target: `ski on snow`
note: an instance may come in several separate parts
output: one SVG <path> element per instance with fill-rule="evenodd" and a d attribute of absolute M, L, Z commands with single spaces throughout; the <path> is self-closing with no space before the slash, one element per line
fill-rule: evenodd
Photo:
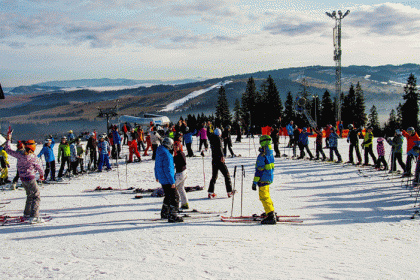
<path fill-rule="evenodd" d="M 259 215 L 254 215 L 252 216 L 246 216 L 232 217 L 228 217 L 222 216 L 221 219 L 223 222 L 227 222 L 248 223 L 259 223 L 265 218 Z M 295 215 L 281 215 L 277 216 L 277 222 L 280 223 L 303 223 L 303 220 L 296 219 L 300 217 L 301 216 Z"/>
<path fill-rule="evenodd" d="M 22 216 L 6 216 L 2 215 L 4 216 L 0 216 L 0 222 L 1 226 L 7 226 L 25 224 L 31 224 L 29 219 L 26 218 Z M 47 222 L 51 220 L 52 218 L 52 216 L 39 216 L 44 220 L 42 221 Z M 41 223 L 36 223 L 39 224 L 43 224 Z"/>

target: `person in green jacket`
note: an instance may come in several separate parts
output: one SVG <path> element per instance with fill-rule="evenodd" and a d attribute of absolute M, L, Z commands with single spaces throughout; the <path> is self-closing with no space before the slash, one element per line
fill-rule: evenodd
<path fill-rule="evenodd" d="M 364 154 L 365 161 L 363 165 L 365 166 L 369 165 L 369 154 L 372 158 L 375 166 L 377 160 L 373 152 L 373 137 L 374 137 L 372 132 L 373 128 L 369 126 L 365 135 L 364 140 L 362 144 L 362 147 L 365 151 L 365 156 Z"/>
<path fill-rule="evenodd" d="M 59 170 L 58 177 L 59 178 L 61 179 L 63 175 L 64 168 L 67 162 L 67 172 L 70 172 L 70 146 L 68 142 L 67 143 L 67 138 L 68 137 L 64 136 L 61 138 L 61 142 L 58 148 L 58 162 L 59 164 L 61 160 L 61 165 Z"/>
<path fill-rule="evenodd" d="M 389 172 L 390 173 L 395 172 L 396 170 L 396 162 L 398 159 L 398 162 L 402 169 L 405 170 L 405 165 L 402 159 L 403 147 L 403 143 L 404 139 L 401 131 L 397 129 L 395 133 L 395 135 L 393 139 L 388 138 L 386 139 L 388 143 L 392 146 L 392 151 L 391 168 Z"/>

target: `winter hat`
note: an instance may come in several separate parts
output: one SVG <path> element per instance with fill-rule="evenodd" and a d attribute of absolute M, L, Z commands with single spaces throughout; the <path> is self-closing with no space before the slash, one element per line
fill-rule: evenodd
<path fill-rule="evenodd" d="M 384 140 L 385 139 L 381 137 L 380 136 L 377 140 L 378 143 L 382 143 Z"/>
<path fill-rule="evenodd" d="M 61 140 L 67 140 L 67 138 L 68 137 L 65 136 L 61 137 Z"/>
<path fill-rule="evenodd" d="M 24 141 L 18 141 L 17 145 L 17 149 L 23 149 L 24 147 Z"/>
<path fill-rule="evenodd" d="M 307 128 L 305 127 L 303 127 L 302 131 L 306 132 L 307 130 Z"/>
<path fill-rule="evenodd" d="M 25 146 L 25 150 L 26 148 L 27 152 L 31 151 L 34 152 L 36 148 L 36 142 L 33 140 L 28 140 L 27 142 L 26 140 Z"/>
<path fill-rule="evenodd" d="M 270 145 L 271 143 L 271 137 L 267 135 L 262 135 L 259 140 L 260 142 L 261 147 L 265 147 Z"/>
<path fill-rule="evenodd" d="M 219 136 L 221 135 L 221 130 L 218 128 L 217 127 L 214 131 L 214 135 Z"/>

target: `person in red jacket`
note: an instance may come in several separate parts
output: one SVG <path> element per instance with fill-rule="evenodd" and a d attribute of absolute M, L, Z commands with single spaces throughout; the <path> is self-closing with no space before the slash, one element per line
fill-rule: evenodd
<path fill-rule="evenodd" d="M 131 130 L 129 134 L 128 135 L 128 139 L 127 143 L 129 147 L 129 159 L 127 163 L 132 163 L 133 161 L 133 154 L 135 154 L 137 158 L 136 162 L 141 162 L 141 157 L 138 151 L 137 142 L 137 134 L 134 130 L 134 128 L 131 128 Z"/>
<path fill-rule="evenodd" d="M 411 171 L 412 161 L 419 155 L 412 149 L 415 145 L 415 141 L 419 141 L 420 139 L 419 135 L 418 135 L 413 127 L 409 127 L 406 131 L 402 130 L 402 134 L 407 140 L 407 151 L 406 168 L 405 168 L 403 176 L 406 177 L 412 176 Z"/>
<path fill-rule="evenodd" d="M 152 148 L 152 144 L 150 134 L 150 132 L 147 132 L 146 138 L 146 142 L 147 146 L 145 150 L 144 151 L 143 157 L 144 156 L 148 156 L 147 151 L 150 149 L 148 148 Z"/>

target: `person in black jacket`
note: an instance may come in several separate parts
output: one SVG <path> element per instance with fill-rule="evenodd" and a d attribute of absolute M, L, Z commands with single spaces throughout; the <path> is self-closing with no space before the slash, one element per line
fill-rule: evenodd
<path fill-rule="evenodd" d="M 272 128 L 271 136 L 270 134 L 273 143 L 275 154 L 276 152 L 275 157 L 278 158 L 280 157 L 280 152 L 278 147 L 279 143 L 279 129 L 277 125 L 273 125 L 273 130 Z"/>
<path fill-rule="evenodd" d="M 227 155 L 227 150 L 228 148 L 231 155 L 231 157 L 235 157 L 235 155 L 232 149 L 232 143 L 230 131 L 231 129 L 230 125 L 229 124 L 223 132 L 222 131 L 222 136 L 224 144 L 224 150 L 223 148 L 224 157 L 228 156 Z"/>
<path fill-rule="evenodd" d="M 86 156 L 88 153 L 88 149 L 89 151 L 89 155 L 88 170 L 92 170 L 92 171 L 97 169 L 97 143 L 96 138 L 94 133 L 91 133 L 86 147 Z M 91 169 L 92 163 L 93 165 L 93 169 Z"/>
<path fill-rule="evenodd" d="M 359 147 L 359 134 L 361 131 L 361 129 L 355 129 L 353 125 L 351 124 L 347 127 L 349 127 L 349 131 L 347 139 L 347 142 L 350 143 L 349 150 L 349 161 L 346 163 L 350 163 L 353 164 L 353 149 L 355 150 L 358 161 L 357 165 L 361 164 L 361 160 L 362 161 L 360 152 Z"/>
<path fill-rule="evenodd" d="M 221 131 L 219 128 L 215 128 L 214 132 L 210 137 L 210 144 L 212 152 L 212 177 L 210 181 L 208 192 L 208 198 L 212 199 L 217 196 L 214 192 L 214 188 L 218 175 L 219 170 L 223 175 L 225 179 L 226 189 L 228 197 L 231 197 L 233 194 L 232 189 L 232 185 L 229 172 L 225 163 L 225 160 L 222 148 L 222 142 L 220 137 L 221 135 Z"/>

